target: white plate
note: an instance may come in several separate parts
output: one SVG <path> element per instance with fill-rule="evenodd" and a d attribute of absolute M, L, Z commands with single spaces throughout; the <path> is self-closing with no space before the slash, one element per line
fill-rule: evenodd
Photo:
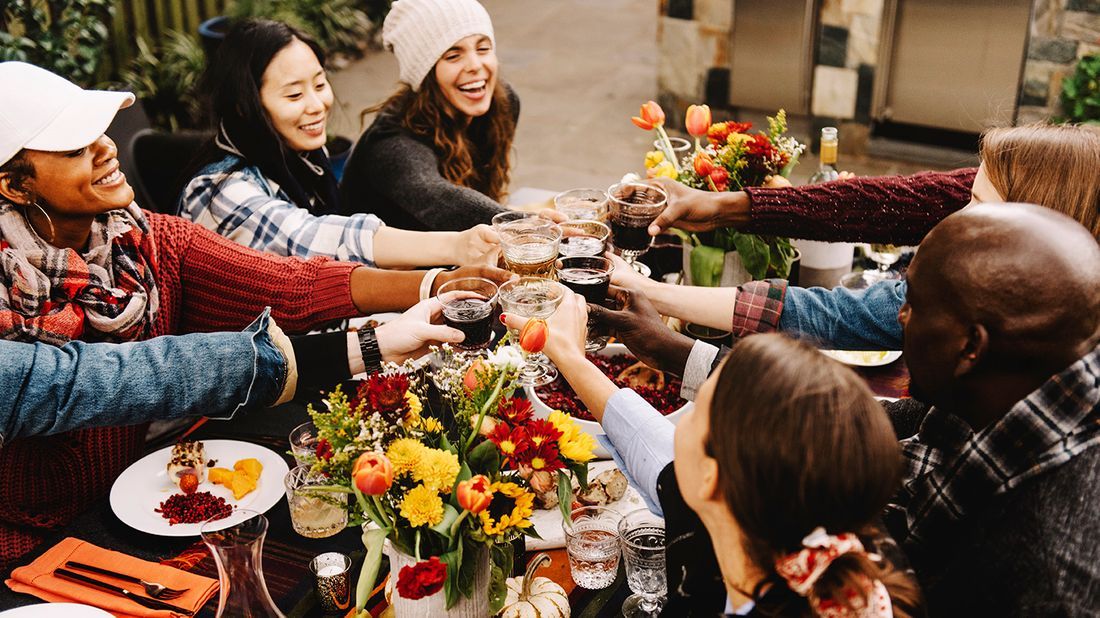
<path fill-rule="evenodd" d="M 44 603 L 22 607 L 0 612 L 0 617 L 9 618 L 111 618 L 113 615 L 101 609 L 88 605 L 68 603 Z"/>
<path fill-rule="evenodd" d="M 894 362 L 903 355 L 901 351 L 858 351 L 836 350 L 821 350 L 822 353 L 845 364 L 853 366 L 871 367 L 884 366 Z"/>
<path fill-rule="evenodd" d="M 538 551 L 565 547 L 564 532 L 562 528 L 562 515 L 559 506 L 553 508 L 546 510 L 536 509 L 531 519 L 533 525 L 536 531 L 542 538 L 541 540 L 529 537 L 525 541 L 528 551 Z M 647 507 L 634 486 L 628 486 L 623 496 L 620 500 L 608 504 L 607 507 L 621 514 Z M 590 462 L 588 477 L 590 481 L 603 472 L 617 467 L 614 461 L 606 460 Z"/>
<path fill-rule="evenodd" d="M 160 536 L 186 537 L 198 535 L 202 523 L 169 525 L 168 520 L 154 511 L 165 500 L 179 491 L 176 485 L 168 479 L 167 466 L 172 450 L 170 446 L 148 455 L 128 467 L 116 480 L 111 489 L 110 498 L 111 508 L 122 522 L 140 531 Z M 264 467 L 255 490 L 235 501 L 231 489 L 206 481 L 199 485 L 198 491 L 208 491 L 215 496 L 224 498 L 232 506 L 262 513 L 267 511 L 285 496 L 284 480 L 289 468 L 281 456 L 268 448 L 245 442 L 229 440 L 204 440 L 206 460 L 216 460 L 216 466 L 231 469 L 236 461 L 247 458 L 256 458 Z M 244 514 L 236 513 L 220 521 L 217 529 L 229 527 L 248 519 Z"/>

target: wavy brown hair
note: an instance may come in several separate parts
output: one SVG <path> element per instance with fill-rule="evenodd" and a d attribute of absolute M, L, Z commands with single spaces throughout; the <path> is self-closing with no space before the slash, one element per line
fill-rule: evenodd
<path fill-rule="evenodd" d="M 1056 125 L 1035 124 L 1018 127 L 990 129 L 983 134 L 979 151 L 991 183 L 1005 201 L 1030 203 L 1048 207 L 1072 217 L 1100 238 L 1100 127 L 1084 125 Z"/>
<path fill-rule="evenodd" d="M 422 83 L 419 92 L 415 92 L 407 85 L 402 85 L 400 89 L 382 104 L 364 111 L 362 115 L 391 109 L 397 116 L 402 126 L 417 136 L 430 142 L 439 156 L 439 171 L 449 182 L 476 190 L 499 202 L 506 198 L 511 166 L 511 149 L 516 127 L 509 96 L 502 82 L 498 80 L 492 96 L 492 103 L 488 111 L 478 124 L 482 134 L 476 136 L 484 146 L 480 149 L 471 135 L 473 119 L 457 110 L 447 101 L 434 77 L 434 70 Z"/>
<path fill-rule="evenodd" d="M 917 584 L 883 557 L 873 561 L 869 554 L 876 551 L 875 540 L 884 538 L 873 524 L 901 484 L 902 453 L 889 418 L 859 375 L 804 343 L 776 334 L 749 336 L 735 346 L 722 368 L 711 404 L 706 452 L 718 462 L 719 484 L 726 504 L 742 532 L 744 551 L 765 577 L 752 593 L 762 614 L 780 616 L 813 616 L 808 600 L 794 593 L 774 569 L 777 559 L 802 549 L 802 538 L 821 525 L 829 534 L 854 533 L 862 538 L 869 553 L 845 555 L 834 560 L 814 586 L 815 595 L 851 607 L 850 591 L 863 590 L 867 580 L 881 580 L 892 599 L 894 616 L 905 618 L 923 614 Z"/>

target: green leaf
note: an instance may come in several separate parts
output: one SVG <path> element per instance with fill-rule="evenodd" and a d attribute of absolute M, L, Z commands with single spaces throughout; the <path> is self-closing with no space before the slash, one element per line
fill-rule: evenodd
<path fill-rule="evenodd" d="M 490 614 L 495 615 L 502 609 L 507 596 L 507 590 L 506 579 L 513 569 L 514 555 L 513 546 L 509 543 L 497 543 L 490 546 L 490 556 L 492 564 L 489 592 Z"/>
<path fill-rule="evenodd" d="M 564 519 L 568 521 L 571 516 L 572 496 L 572 488 L 568 475 L 559 473 L 558 475 L 557 492 L 559 503 L 559 508 Z"/>
<path fill-rule="evenodd" d="M 490 475 L 499 472 L 501 465 L 501 460 L 497 445 L 489 440 L 484 440 L 470 451 L 467 458 L 471 468 Z"/>
<path fill-rule="evenodd" d="M 459 511 L 449 504 L 444 504 L 444 513 L 442 521 L 438 524 L 430 528 L 449 540 L 451 539 L 450 530 L 451 527 L 460 514 Z"/>
<path fill-rule="evenodd" d="M 479 552 L 482 546 L 476 545 L 471 546 L 467 543 L 461 543 L 468 546 L 463 550 L 468 559 L 463 560 L 458 572 L 458 590 L 463 597 L 472 598 L 476 575 L 476 571 L 479 565 L 480 559 Z M 454 605 L 448 601 L 448 609 Z"/>
<path fill-rule="evenodd" d="M 759 280 L 765 278 L 770 256 L 770 251 L 766 242 L 757 235 L 739 233 L 734 236 L 733 240 L 745 269 L 754 279 Z"/>
<path fill-rule="evenodd" d="M 523 530 L 523 534 L 528 537 L 534 538 L 540 540 L 544 540 L 538 533 L 533 525 Z"/>
<path fill-rule="evenodd" d="M 383 543 L 390 530 L 387 529 L 373 529 L 363 532 L 362 541 L 367 552 L 359 577 L 356 590 L 356 608 L 360 610 L 364 608 L 374 587 L 381 561 Z"/>
<path fill-rule="evenodd" d="M 693 247 L 690 258 L 690 265 L 693 284 L 698 286 L 715 287 L 719 285 L 724 265 L 724 251 L 719 248 L 703 245 Z"/>
<path fill-rule="evenodd" d="M 569 468 L 577 478 L 579 486 L 583 488 L 588 486 L 588 476 L 589 468 L 587 463 L 576 463 Z"/>
<path fill-rule="evenodd" d="M 690 244 L 694 246 L 698 246 L 698 238 L 694 235 L 686 232 L 677 228 L 669 228 L 668 231 L 680 238 L 682 242 Z"/>
<path fill-rule="evenodd" d="M 451 607 L 457 602 L 459 595 L 459 575 L 463 561 L 463 543 L 459 542 L 454 549 L 439 556 L 440 561 L 447 564 L 447 568 L 446 579 L 444 585 L 445 598 L 447 607 Z"/>
<path fill-rule="evenodd" d="M 794 168 L 799 163 L 800 153 L 796 153 L 782 169 L 779 173 L 785 178 L 789 178 L 790 175 Z"/>

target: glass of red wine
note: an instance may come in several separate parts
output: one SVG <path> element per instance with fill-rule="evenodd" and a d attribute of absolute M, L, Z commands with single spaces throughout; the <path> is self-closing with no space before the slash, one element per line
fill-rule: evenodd
<path fill-rule="evenodd" d="M 650 275 L 650 269 L 635 260 L 648 251 L 653 238 L 648 234 L 648 227 L 664 209 L 667 204 L 667 194 L 659 186 L 638 182 L 629 182 L 613 185 L 608 189 L 609 201 L 609 220 L 615 252 L 619 255 L 638 272 L 646 276 Z"/>
<path fill-rule="evenodd" d="M 463 350 L 479 350 L 487 348 L 490 342 L 492 329 L 492 318 L 496 306 L 498 289 L 495 283 L 487 279 L 476 277 L 466 277 L 449 281 L 439 288 L 437 295 L 443 306 L 443 318 L 446 325 L 462 331 L 465 335 L 465 339 L 454 346 Z"/>
<path fill-rule="evenodd" d="M 576 257 L 564 257 L 560 260 L 559 275 L 560 282 L 574 292 L 582 295 L 587 303 L 605 306 L 614 262 L 605 257 L 593 256 L 578 256 Z M 590 353 L 605 348 L 610 334 L 604 329 L 590 316 L 588 321 L 585 351 Z"/>

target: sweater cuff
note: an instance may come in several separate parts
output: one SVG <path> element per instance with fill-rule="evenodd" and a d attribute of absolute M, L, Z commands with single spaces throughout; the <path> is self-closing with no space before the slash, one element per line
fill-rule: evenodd
<path fill-rule="evenodd" d="M 327 261 L 318 268 L 313 288 L 313 295 L 311 302 L 313 306 L 319 308 L 316 318 L 316 322 L 325 322 L 336 321 L 358 316 L 360 313 L 353 301 L 351 289 L 351 273 L 362 265 L 348 262 L 332 261 Z"/>
<path fill-rule="evenodd" d="M 788 284 L 786 280 L 778 279 L 770 279 L 761 281 L 755 281 L 739 286 L 735 302 L 731 330 L 735 337 L 741 337 L 751 334 L 777 331 Z"/>

